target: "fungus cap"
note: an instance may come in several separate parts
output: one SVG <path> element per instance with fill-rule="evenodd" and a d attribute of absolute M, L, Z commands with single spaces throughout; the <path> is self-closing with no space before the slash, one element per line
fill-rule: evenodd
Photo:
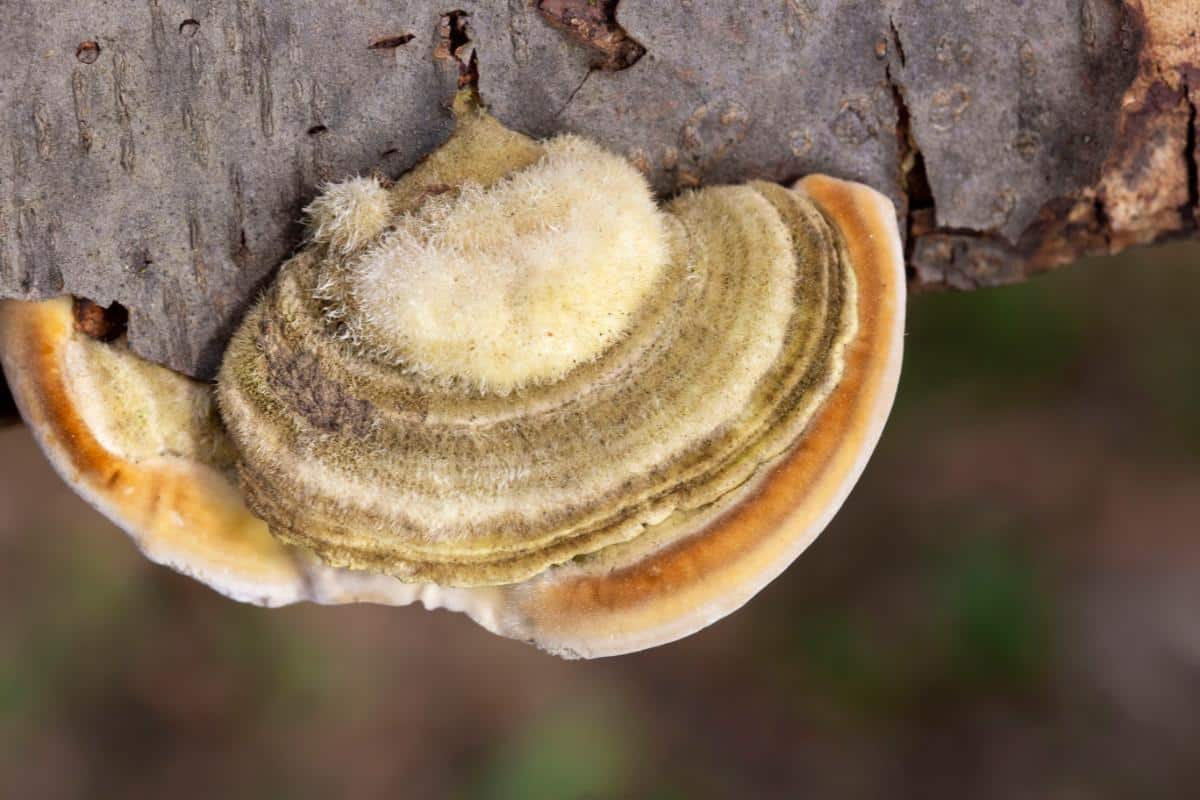
<path fill-rule="evenodd" d="M 463 611 L 488 629 L 564 656 L 591 657 L 635 651 L 685 636 L 735 610 L 781 572 L 821 531 L 845 499 L 880 436 L 895 393 L 901 360 L 905 275 L 893 208 L 886 198 L 865 186 L 813 175 L 788 188 L 763 183 L 699 190 L 656 208 L 642 179 L 593 145 L 570 139 L 539 143 L 506 130 L 476 108 L 459 108 L 459 129 L 446 145 L 391 187 L 330 188 L 337 201 L 314 202 L 312 243 L 290 260 L 230 343 L 219 382 L 220 420 L 210 387 L 141 361 L 121 345 L 95 342 L 73 328 L 69 301 L 6 302 L 0 312 L 0 355 L 17 403 L 60 475 L 131 535 L 146 554 L 241 600 L 276 606 L 294 601 L 412 603 Z M 388 315 L 389 292 L 363 290 L 382 275 L 400 298 L 409 280 L 420 293 L 437 292 L 436 265 L 469 249 L 474 263 L 443 296 L 475 311 L 453 322 L 422 317 L 418 308 Z M 611 173 L 617 190 L 566 200 L 536 194 L 561 151 L 569 174 Z M 591 260 L 564 247 L 561 260 L 511 249 L 498 273 L 487 255 L 528 234 L 537 246 L 590 240 L 608 256 Z M 483 298 L 494 287 L 528 283 L 577 280 L 586 297 L 535 292 Z M 561 330 L 573 345 L 558 354 L 529 345 L 532 318 Z M 500 209 L 491 228 L 461 239 L 462 207 Z M 613 240 L 594 219 L 605 202 L 622 222 Z M 431 265 L 410 270 L 413 241 L 426 243 Z M 489 313 L 528 312 L 498 329 Z M 517 342 L 522 348 L 506 360 L 496 350 Z"/>

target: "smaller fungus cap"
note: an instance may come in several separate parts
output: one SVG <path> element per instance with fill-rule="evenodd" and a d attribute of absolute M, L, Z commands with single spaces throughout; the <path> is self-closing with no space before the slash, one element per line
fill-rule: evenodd
<path fill-rule="evenodd" d="M 38 302 L 0 300 L 0 363 L 25 422 L 56 471 L 81 497 L 126 532 L 146 558 L 198 580 L 233 600 L 271 607 L 306 601 L 331 604 L 362 602 L 402 605 L 420 601 L 431 607 L 448 606 L 471 613 L 475 609 L 468 597 L 441 592 L 435 587 L 403 584 L 390 577 L 328 568 L 310 554 L 283 544 L 269 534 L 266 524 L 248 511 L 235 481 L 232 446 L 219 421 L 211 387 L 139 358 L 121 342 L 109 344 L 95 340 L 77 327 L 69 297 Z"/>

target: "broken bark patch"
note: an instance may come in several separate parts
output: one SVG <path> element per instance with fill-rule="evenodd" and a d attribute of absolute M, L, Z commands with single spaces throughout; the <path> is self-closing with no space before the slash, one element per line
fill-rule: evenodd
<path fill-rule="evenodd" d="M 615 12 L 618 0 L 542 0 L 538 4 L 538 9 L 544 18 L 557 28 L 567 33 L 572 39 L 585 45 L 595 53 L 594 67 L 602 70 L 613 71 L 621 70 L 633 65 L 645 54 L 645 48 L 629 36 L 616 20 Z"/>
<path fill-rule="evenodd" d="M 128 325 L 128 310 L 117 302 L 106 308 L 88 299 L 75 298 L 73 309 L 76 330 L 98 341 L 107 342 L 115 340 L 124 334 Z"/>

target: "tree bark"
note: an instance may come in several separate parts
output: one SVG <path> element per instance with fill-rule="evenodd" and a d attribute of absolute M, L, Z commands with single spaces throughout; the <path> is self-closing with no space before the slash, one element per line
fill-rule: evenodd
<path fill-rule="evenodd" d="M 300 212 L 322 182 L 373 170 L 396 176 L 440 143 L 451 131 L 449 104 L 461 82 L 476 82 L 485 104 L 506 124 L 537 136 L 576 131 L 630 156 L 665 195 L 699 184 L 761 178 L 785 181 L 816 170 L 869 183 L 893 198 L 906 235 L 912 287 L 972 288 L 1014 281 L 1084 255 L 1198 232 L 1196 107 L 1200 98 L 1200 9 L 1194 0 L 1038 0 L 1005 4 L 951 0 L 776 0 L 772 2 L 525 0 L 498 2 L 235 0 L 146 0 L 55 2 L 8 0 L 0 27 L 7 68 L 0 80 L 0 297 L 43 298 L 64 292 L 128 308 L 130 345 L 143 355 L 196 377 L 212 377 L 232 326 L 300 237 Z"/>

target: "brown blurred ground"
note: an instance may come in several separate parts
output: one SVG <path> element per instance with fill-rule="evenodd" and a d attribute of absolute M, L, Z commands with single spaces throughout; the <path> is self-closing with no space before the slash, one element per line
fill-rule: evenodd
<path fill-rule="evenodd" d="M 99 797 L 723 798 L 728 797 L 1101 798 L 1193 796 L 1200 778 L 1200 248 L 1180 245 L 1091 262 L 1011 289 L 917 298 L 912 304 L 908 356 L 897 409 L 875 459 L 841 515 L 805 556 L 741 612 L 695 637 L 645 654 L 593 663 L 564 663 L 487 634 L 459 616 L 412 609 L 302 607 L 271 611 L 238 605 L 139 558 L 125 538 L 62 487 L 20 427 L 0 433 L 0 797 Z"/>

